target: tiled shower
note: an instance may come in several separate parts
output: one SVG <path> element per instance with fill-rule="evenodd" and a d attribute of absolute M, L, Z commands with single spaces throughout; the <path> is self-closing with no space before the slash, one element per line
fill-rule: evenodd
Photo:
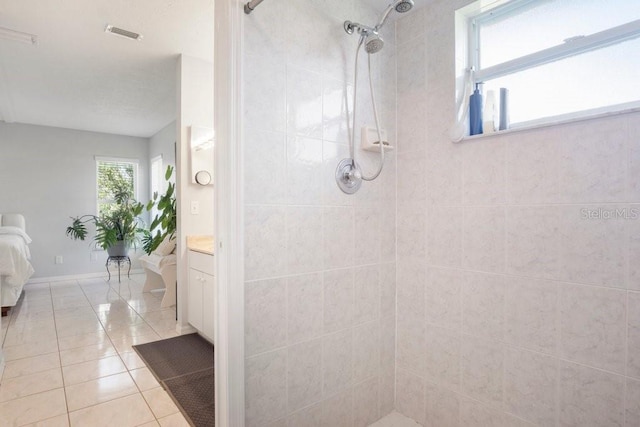
<path fill-rule="evenodd" d="M 348 154 L 346 105 L 350 105 L 356 38 L 342 31 L 343 20 L 374 22 L 379 12 L 367 0 L 268 0 L 245 20 L 244 61 L 246 426 L 366 426 L 395 409 L 424 426 L 640 426 L 640 219 L 607 218 L 610 211 L 640 212 L 640 113 L 636 112 L 481 137 L 455 144 L 447 136 L 454 114 L 455 37 L 454 12 L 470 0 L 416 0 L 417 8 L 386 27 L 384 50 L 371 58 L 383 125 L 397 148 L 389 157 L 381 177 L 352 196 L 343 195 L 334 182 L 335 165 Z M 363 60 L 359 110 L 360 125 L 373 123 L 366 89 L 366 64 Z M 375 153 L 360 153 L 366 171 L 375 169 Z"/>

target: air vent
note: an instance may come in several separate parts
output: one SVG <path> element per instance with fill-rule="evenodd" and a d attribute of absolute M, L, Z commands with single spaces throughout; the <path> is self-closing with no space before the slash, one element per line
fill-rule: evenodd
<path fill-rule="evenodd" d="M 112 34 L 130 39 L 139 41 L 142 40 L 143 36 L 141 34 L 133 32 L 113 26 L 114 25 L 107 25 L 104 31 Z"/>

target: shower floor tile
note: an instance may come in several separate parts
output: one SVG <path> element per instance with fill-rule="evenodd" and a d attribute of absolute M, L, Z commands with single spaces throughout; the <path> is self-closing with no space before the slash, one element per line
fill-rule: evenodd
<path fill-rule="evenodd" d="M 397 412 L 393 412 L 381 419 L 375 423 L 370 425 L 369 427 L 419 427 L 420 425 L 413 420 Z"/>

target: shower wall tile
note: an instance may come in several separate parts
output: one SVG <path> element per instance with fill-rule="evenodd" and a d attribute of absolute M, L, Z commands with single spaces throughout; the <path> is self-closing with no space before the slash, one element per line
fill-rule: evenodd
<path fill-rule="evenodd" d="M 501 405 L 503 398 L 503 379 L 504 349 L 503 345 L 496 341 L 485 340 L 464 335 L 462 342 L 462 354 L 461 358 L 462 374 L 462 390 L 464 394 L 473 398 L 492 405 Z"/>
<path fill-rule="evenodd" d="M 504 403 L 506 411 L 540 426 L 555 426 L 557 408 L 556 391 L 558 376 L 558 359 L 540 354 L 518 349 L 507 349 L 505 353 Z"/>
<path fill-rule="evenodd" d="M 628 292 L 628 315 L 628 322 L 627 331 L 628 335 L 627 364 L 627 374 L 640 380 L 640 293 L 634 292 Z"/>
<path fill-rule="evenodd" d="M 247 427 L 260 426 L 286 415 L 287 411 L 287 350 L 280 350 L 246 359 L 245 368 L 246 406 L 245 414 Z"/>
<path fill-rule="evenodd" d="M 397 26 L 396 33 L 397 43 L 400 45 L 415 41 L 416 38 L 423 36 L 426 30 L 425 9 L 419 9 L 410 12 L 409 14 L 403 17 L 402 24 Z"/>
<path fill-rule="evenodd" d="M 561 284 L 560 295 L 560 356 L 566 359 L 615 372 L 624 373 L 626 364 L 624 360 L 625 348 L 626 291 L 600 288 L 580 285 Z"/>
<path fill-rule="evenodd" d="M 638 219 L 626 222 L 626 235 L 625 237 L 628 243 L 629 255 L 627 277 L 626 276 L 627 288 L 633 290 L 640 291 L 640 217 Z M 640 215 L 640 204 L 634 204 L 632 205 L 628 205 L 631 214 L 636 214 Z"/>
<path fill-rule="evenodd" d="M 243 77 L 244 220 L 246 347 L 247 363 L 279 351 L 281 388 L 275 408 L 267 406 L 271 398 L 268 365 L 253 376 L 256 380 L 247 387 L 247 425 L 264 427 L 339 426 L 367 425 L 390 412 L 395 405 L 396 251 L 396 152 L 386 152 L 384 170 L 374 182 L 365 182 L 357 195 L 342 194 L 334 180 L 337 162 L 349 156 L 350 114 L 353 110 L 354 78 L 353 66 L 357 37 L 345 34 L 341 27 L 345 19 L 374 23 L 380 12 L 366 0 L 270 0 L 269 4 L 245 21 L 243 63 L 246 72 Z M 397 144 L 395 26 L 384 27 L 385 49 L 372 58 L 372 74 L 380 120 L 393 144 Z M 375 124 L 368 94 L 367 63 L 364 53 L 359 63 L 358 106 L 354 136 L 357 160 L 367 175 L 378 169 L 379 154 L 359 149 L 361 126 Z M 308 22 L 313 22 L 314 31 L 309 32 Z"/>
<path fill-rule="evenodd" d="M 410 152 L 412 153 L 398 153 L 398 169 L 403 172 L 398 176 L 398 185 L 397 200 L 398 210 L 402 212 L 424 212 L 426 200 L 426 180 L 424 175 L 425 165 L 425 157 L 423 153 Z"/>
<path fill-rule="evenodd" d="M 490 407 L 478 402 L 467 398 L 462 398 L 460 404 L 460 425 L 467 427 L 501 427 L 505 425 L 505 414 L 492 407 Z"/>
<path fill-rule="evenodd" d="M 347 388 L 353 384 L 354 375 L 353 362 L 353 335 L 351 330 L 345 330 L 323 337 L 322 342 L 323 389 L 323 396 L 327 397 Z"/>
<path fill-rule="evenodd" d="M 530 277 L 555 278 L 559 276 L 560 264 L 559 266 L 560 246 L 559 227 L 561 210 L 552 207 L 528 206 L 507 207 L 506 221 L 507 273 L 515 275 L 525 275 Z"/>
<path fill-rule="evenodd" d="M 323 213 L 322 208 L 308 207 L 287 207 L 287 225 L 286 229 L 287 243 L 287 248 L 291 248 L 287 252 L 287 270 L 289 274 L 296 274 L 323 270 L 323 258 L 318 254 L 322 254 L 323 242 Z M 281 257 L 283 253 L 279 253 L 274 256 Z"/>
<path fill-rule="evenodd" d="M 461 338 L 459 334 L 448 330 L 433 327 L 426 330 L 426 353 L 425 376 L 426 380 L 444 387 L 451 390 L 459 390 L 460 384 L 461 344 Z"/>
<path fill-rule="evenodd" d="M 287 190 L 287 202 L 292 205 L 320 205 L 322 193 L 322 169 L 323 163 L 322 140 L 316 139 L 289 136 L 287 140 L 287 163 L 286 184 Z"/>
<path fill-rule="evenodd" d="M 502 339 L 504 332 L 504 318 L 506 287 L 505 282 L 505 276 L 472 272 L 468 272 L 462 290 L 462 301 L 463 333 L 475 336 L 485 337 L 493 339 Z"/>
<path fill-rule="evenodd" d="M 256 172 L 245 179 L 245 199 L 248 204 L 281 204 L 285 202 L 286 190 L 285 138 L 283 134 L 274 132 L 268 132 L 251 129 L 247 129 L 245 137 L 245 149 L 244 157 L 245 167 Z M 271 179 L 263 179 L 268 175 Z"/>
<path fill-rule="evenodd" d="M 469 145 L 464 152 L 463 158 L 464 178 L 463 184 L 464 192 L 464 204 L 472 206 L 501 204 L 505 202 L 506 184 L 506 144 L 503 138 L 491 137 L 481 143 Z"/>
<path fill-rule="evenodd" d="M 462 267 L 462 245 L 464 213 L 463 209 L 458 207 L 451 207 L 431 206 L 428 211 L 427 216 L 427 262 L 431 265 L 449 267 Z"/>
<path fill-rule="evenodd" d="M 425 410 L 425 391 L 424 382 L 422 378 L 399 368 L 396 373 L 396 409 L 403 414 L 411 418 L 420 424 L 424 424 Z"/>
<path fill-rule="evenodd" d="M 299 342 L 308 340 L 322 335 L 324 326 L 323 321 L 323 279 L 321 273 L 316 273 L 308 275 L 291 277 L 287 280 L 287 301 L 288 305 L 287 328 L 288 343 L 293 344 Z"/>
<path fill-rule="evenodd" d="M 404 260 L 424 260 L 426 253 L 426 219 L 423 213 L 415 212 L 417 213 L 400 215 L 400 219 L 397 225 L 397 256 Z"/>
<path fill-rule="evenodd" d="M 245 280 L 273 277 L 284 274 L 286 269 L 285 258 L 281 255 L 286 254 L 287 243 L 284 238 L 285 234 L 285 209 L 281 207 L 261 206 L 248 206 L 245 210 Z"/>
<path fill-rule="evenodd" d="M 495 206 L 491 207 L 465 207 L 464 216 L 463 249 L 464 253 L 463 266 L 469 270 L 476 270 L 497 273 L 502 273 L 505 269 L 505 256 L 506 252 L 505 241 L 506 214 L 504 207 Z"/>
<path fill-rule="evenodd" d="M 427 200 L 430 205 L 447 206 L 461 205 L 463 200 L 462 167 L 462 155 L 461 146 L 455 145 L 445 145 L 429 145 L 425 172 L 427 180 Z"/>
<path fill-rule="evenodd" d="M 559 425 L 564 426 L 583 426 L 587 427 L 612 426 L 624 426 L 624 377 L 606 372 L 575 364 L 561 361 L 560 366 L 560 387 L 559 404 L 560 408 Z"/>
<path fill-rule="evenodd" d="M 378 420 L 380 418 L 379 409 L 379 384 L 377 378 L 372 378 L 359 384 L 355 385 L 353 389 L 354 401 L 354 427 L 366 427 Z"/>
<path fill-rule="evenodd" d="M 309 69 L 302 69 L 290 65 L 287 69 L 287 133 L 320 139 L 323 135 L 323 90 L 322 75 Z"/>
<path fill-rule="evenodd" d="M 459 427 L 460 400 L 460 396 L 454 392 L 427 382 L 425 386 L 425 396 L 426 400 L 425 405 L 426 410 L 425 419 L 425 427 L 438 427 L 442 426 L 455 427 Z"/>
<path fill-rule="evenodd" d="M 626 419 L 626 426 L 636 426 L 640 425 L 640 382 L 629 378 L 627 378 L 626 383 L 625 413 Z"/>
<path fill-rule="evenodd" d="M 250 356 L 283 346 L 287 340 L 286 314 L 287 310 L 287 286 L 286 279 L 274 279 L 247 283 L 245 290 L 245 351 Z"/>
<path fill-rule="evenodd" d="M 465 273 L 459 270 L 432 267 L 428 269 L 426 287 L 426 316 L 427 322 L 436 326 L 460 332 L 462 324 L 462 291 L 465 280 Z"/>
<path fill-rule="evenodd" d="M 288 409 L 291 413 L 305 406 L 321 401 L 322 396 L 323 378 L 322 364 L 323 365 L 322 354 L 323 344 L 321 338 L 316 340 L 305 342 L 288 347 L 287 352 L 288 365 L 286 374 L 287 382 Z"/>
<path fill-rule="evenodd" d="M 557 326 L 559 322 L 559 287 L 557 283 L 545 280 L 520 277 L 508 278 L 505 302 L 505 341 L 511 345 L 526 348 L 548 354 L 557 355 L 558 349 L 559 328 Z"/>

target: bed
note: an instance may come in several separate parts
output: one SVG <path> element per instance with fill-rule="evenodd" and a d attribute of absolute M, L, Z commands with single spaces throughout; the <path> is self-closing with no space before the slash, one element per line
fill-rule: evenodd
<path fill-rule="evenodd" d="M 33 274 L 34 270 L 30 262 L 30 253 L 28 245 L 31 243 L 31 238 L 25 233 L 25 218 L 20 214 L 0 214 L 0 305 L 2 308 L 2 316 L 5 316 L 10 308 L 15 306 L 22 292 L 24 285 Z"/>

